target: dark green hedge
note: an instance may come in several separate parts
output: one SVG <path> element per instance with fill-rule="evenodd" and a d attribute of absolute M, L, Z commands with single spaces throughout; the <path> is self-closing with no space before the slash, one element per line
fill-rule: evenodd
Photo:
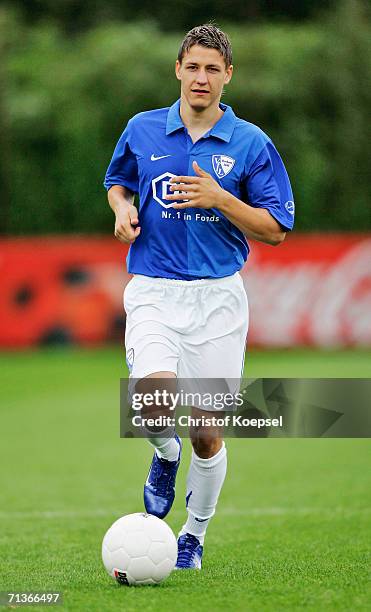
<path fill-rule="evenodd" d="M 27 29 L 10 13 L 0 12 L 0 108 L 0 186 L 2 232 L 16 234 L 55 232 L 111 232 L 113 221 L 102 186 L 102 180 L 116 141 L 129 117 L 142 110 L 170 105 L 178 96 L 178 83 L 172 71 L 180 36 L 163 34 L 151 23 L 104 25 L 78 37 L 69 38 L 50 24 Z M 238 115 L 259 125 L 273 138 L 286 163 L 293 185 L 297 207 L 297 230 L 321 229 L 362 230 L 371 228 L 369 157 L 370 141 L 368 112 L 370 107 L 370 29 L 362 4 L 346 1 L 328 20 L 304 25 L 238 26 L 225 26 L 233 41 L 235 74 L 223 98 Z"/>

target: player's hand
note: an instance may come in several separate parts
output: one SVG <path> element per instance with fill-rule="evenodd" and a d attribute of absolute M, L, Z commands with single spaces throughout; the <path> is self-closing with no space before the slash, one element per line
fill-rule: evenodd
<path fill-rule="evenodd" d="M 225 192 L 223 188 L 218 183 L 210 174 L 206 172 L 194 160 L 193 168 L 198 176 L 174 176 L 170 181 L 170 191 L 181 191 L 181 194 L 173 194 L 165 196 L 165 200 L 175 201 L 173 209 L 197 208 L 210 209 L 208 208 L 217 207 Z M 187 200 L 182 202 L 179 200 Z"/>
<path fill-rule="evenodd" d="M 139 235 L 141 229 L 139 225 L 138 214 L 137 208 L 133 205 L 130 205 L 118 208 L 116 211 L 115 229 L 114 234 L 118 240 L 124 243 L 132 244 Z"/>

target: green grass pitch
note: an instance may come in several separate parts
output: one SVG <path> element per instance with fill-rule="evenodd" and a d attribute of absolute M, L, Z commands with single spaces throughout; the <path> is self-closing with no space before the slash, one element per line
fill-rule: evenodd
<path fill-rule="evenodd" d="M 64 596 L 63 610 L 84 611 L 111 611 L 230 610 L 369 610 L 371 594 L 367 586 L 370 534 L 370 449 L 369 440 L 335 439 L 259 439 L 227 440 L 229 471 L 215 518 L 211 521 L 205 544 L 204 567 L 201 572 L 175 572 L 159 587 L 121 588 L 105 573 L 100 556 L 101 539 L 109 525 L 121 515 L 142 510 L 142 488 L 152 453 L 145 440 L 119 440 L 119 377 L 125 375 L 123 354 L 117 349 L 89 351 L 78 350 L 0 355 L 1 387 L 0 591 L 28 591 L 61 590 Z M 370 377 L 371 351 L 338 352 L 291 351 L 247 353 L 246 375 L 253 377 Z M 187 441 L 177 484 L 177 498 L 167 521 L 177 534 L 185 516 L 184 496 L 190 446 Z"/>

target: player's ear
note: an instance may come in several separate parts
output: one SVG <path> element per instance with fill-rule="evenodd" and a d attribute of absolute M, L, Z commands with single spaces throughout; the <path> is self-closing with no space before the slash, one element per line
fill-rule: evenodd
<path fill-rule="evenodd" d="M 176 78 L 179 80 L 181 80 L 180 71 L 181 65 L 178 59 L 177 58 L 175 65 L 175 70 Z"/>
<path fill-rule="evenodd" d="M 231 65 L 227 68 L 226 72 L 225 79 L 224 83 L 227 84 L 229 83 L 232 77 L 233 71 L 233 65 Z"/>

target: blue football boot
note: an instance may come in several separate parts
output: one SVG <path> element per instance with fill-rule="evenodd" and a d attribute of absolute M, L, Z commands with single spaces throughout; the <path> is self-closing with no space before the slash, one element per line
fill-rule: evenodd
<path fill-rule="evenodd" d="M 146 482 L 144 486 L 144 503 L 147 513 L 154 515 L 162 519 L 167 515 L 171 508 L 175 497 L 175 481 L 180 462 L 182 444 L 179 437 L 175 434 L 175 438 L 179 446 L 179 453 L 177 461 L 170 461 L 158 457 L 155 451 Z"/>
<path fill-rule="evenodd" d="M 203 547 L 196 536 L 187 533 L 178 537 L 178 555 L 175 569 L 196 569 L 200 570 L 202 565 L 202 561 Z"/>

